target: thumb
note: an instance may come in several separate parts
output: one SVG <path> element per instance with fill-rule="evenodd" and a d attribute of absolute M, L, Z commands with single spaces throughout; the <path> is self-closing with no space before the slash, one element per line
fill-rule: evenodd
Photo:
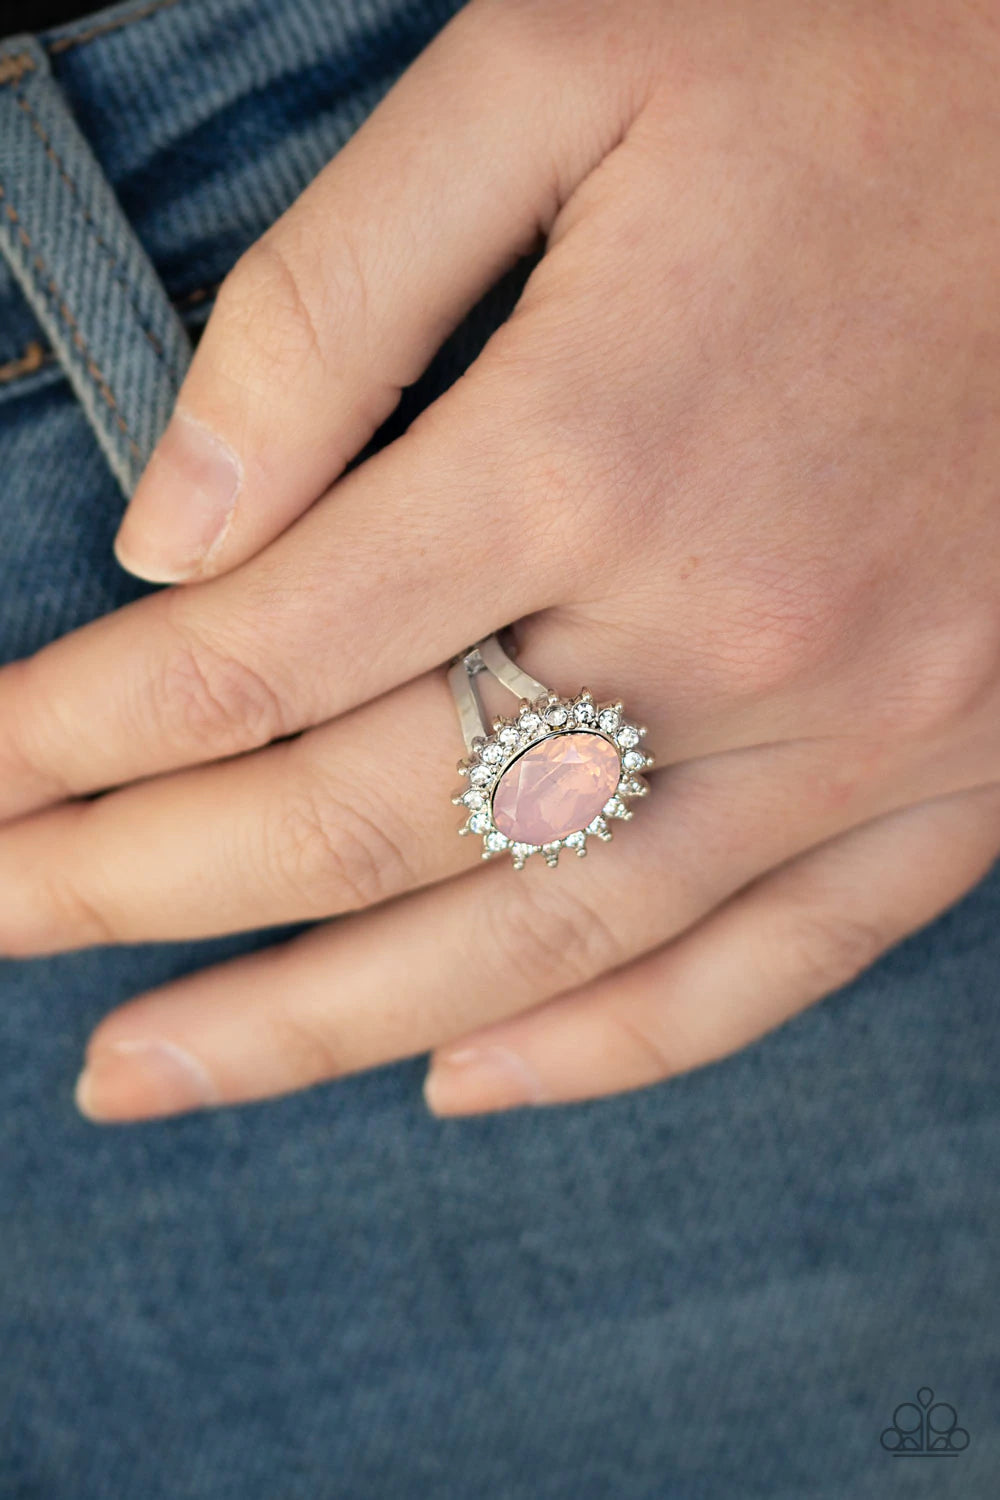
<path fill-rule="evenodd" d="M 477 0 L 450 22 L 395 86 L 352 139 L 228 275 L 178 398 L 176 411 L 135 491 L 116 540 L 116 553 L 126 569 L 153 582 L 176 582 L 224 573 L 261 549 L 318 498 L 396 405 L 402 388 L 415 380 L 453 327 L 491 284 L 547 231 L 574 187 L 621 138 L 623 105 L 610 97 L 600 36 L 556 48 L 552 25 L 539 26 L 528 6 Z M 607 103 L 605 128 L 595 123 L 595 103 Z"/>

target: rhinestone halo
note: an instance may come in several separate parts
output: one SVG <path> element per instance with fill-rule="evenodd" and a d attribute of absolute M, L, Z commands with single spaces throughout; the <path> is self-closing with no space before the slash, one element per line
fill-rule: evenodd
<path fill-rule="evenodd" d="M 607 843 L 612 837 L 611 822 L 633 818 L 630 802 L 647 794 L 650 785 L 640 773 L 653 765 L 653 758 L 641 744 L 647 729 L 626 719 L 621 703 L 597 703 L 588 689 L 568 698 L 550 692 L 534 700 L 523 699 L 515 716 L 493 720 L 492 734 L 473 739 L 470 755 L 458 763 L 458 770 L 468 783 L 452 800 L 467 813 L 459 833 L 481 837 L 484 860 L 509 851 L 515 868 L 522 869 L 531 856 L 539 853 L 550 867 L 556 866 L 561 850 L 570 850 L 582 858 L 592 837 Z M 533 746 L 580 734 L 598 736 L 613 747 L 618 757 L 618 783 L 609 799 L 587 825 L 544 844 L 523 843 L 508 837 L 495 823 L 492 800 L 506 772 Z"/>

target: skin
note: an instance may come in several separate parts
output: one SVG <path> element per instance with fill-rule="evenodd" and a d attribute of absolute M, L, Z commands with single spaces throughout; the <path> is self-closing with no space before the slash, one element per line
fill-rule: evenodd
<path fill-rule="evenodd" d="M 358 134 L 228 277 L 179 399 L 178 415 L 138 487 L 116 545 L 124 565 L 169 587 L 0 671 L 0 951 L 18 957 L 100 943 L 177 939 L 335 915 L 289 943 L 172 982 L 110 1014 L 92 1036 L 78 1100 L 94 1119 L 125 1120 L 272 1095 L 430 1049 L 429 1104 L 442 1115 L 581 1098 L 643 1086 L 736 1050 L 843 983 L 965 893 L 1000 853 L 1000 197 L 999 29 L 990 8 L 960 1 L 698 0 L 630 4 L 627 27 L 613 0 L 473 0 L 417 61 Z M 525 670 L 559 688 L 619 697 L 645 723 L 660 766 L 635 820 L 589 858 L 514 873 L 454 836 L 458 728 L 440 664 L 473 640 L 514 620 Z M 386 450 L 341 473 L 482 290 L 542 237 L 546 250 L 514 312 L 467 374 Z"/>

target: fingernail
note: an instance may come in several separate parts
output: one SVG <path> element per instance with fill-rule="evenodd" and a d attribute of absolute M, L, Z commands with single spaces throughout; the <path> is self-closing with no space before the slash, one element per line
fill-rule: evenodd
<path fill-rule="evenodd" d="M 89 1059 L 77 1082 L 75 1096 L 77 1106 L 83 1115 L 96 1122 L 140 1119 L 194 1110 L 218 1103 L 219 1097 L 210 1075 L 202 1063 L 176 1044 L 163 1041 L 120 1042 L 99 1048 Z"/>
<path fill-rule="evenodd" d="M 546 1097 L 536 1074 L 520 1055 L 503 1046 L 493 1044 L 458 1048 L 438 1054 L 434 1059 L 424 1086 L 425 1101 L 433 1113 L 444 1115 L 492 1111 L 545 1102 Z"/>
<path fill-rule="evenodd" d="M 199 421 L 182 411 L 176 411 L 158 444 L 128 506 L 115 541 L 115 553 L 124 568 L 149 582 L 176 583 L 196 574 L 218 547 L 229 528 L 242 481 L 242 468 L 235 453 Z"/>

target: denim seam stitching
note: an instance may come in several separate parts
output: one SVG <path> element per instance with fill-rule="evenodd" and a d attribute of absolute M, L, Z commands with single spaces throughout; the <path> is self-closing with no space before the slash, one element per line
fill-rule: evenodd
<path fill-rule="evenodd" d="M 25 249 L 32 255 L 35 269 L 46 281 L 46 285 L 58 311 L 66 322 L 73 342 L 84 359 L 86 368 L 101 395 L 111 410 L 115 420 L 137 461 L 143 462 L 142 452 L 132 435 L 104 375 L 94 359 L 75 320 L 46 264 L 29 237 L 17 212 L 0 181 L 0 200 L 4 200 L 5 213 L 15 227 Z"/>
<path fill-rule="evenodd" d="M 0 385 L 10 384 L 28 377 L 54 360 L 53 352 L 37 340 L 30 340 L 20 355 L 15 356 L 0 365 Z M 179 298 L 173 300 L 172 304 L 179 313 L 199 305 L 217 293 L 221 282 L 215 282 L 209 285 L 197 288 Z"/>
<path fill-rule="evenodd" d="M 128 16 L 104 23 L 85 31 L 56 39 L 46 46 L 50 54 L 57 54 L 78 46 L 84 45 L 104 35 L 145 20 L 162 10 L 169 8 L 178 3 L 178 0 L 151 0 L 150 4 L 143 9 Z"/>
<path fill-rule="evenodd" d="M 48 135 L 31 104 L 16 85 L 13 89 L 13 95 L 17 103 L 27 116 L 32 129 L 40 139 L 48 157 L 56 168 L 61 179 L 73 194 L 79 206 L 82 217 L 92 232 L 97 244 L 104 253 L 111 267 L 113 274 L 125 293 L 139 324 L 161 363 L 165 360 L 163 346 L 150 329 L 143 313 L 135 300 L 134 292 L 115 254 L 102 236 L 90 211 L 82 199 L 79 188 L 56 151 Z"/>

